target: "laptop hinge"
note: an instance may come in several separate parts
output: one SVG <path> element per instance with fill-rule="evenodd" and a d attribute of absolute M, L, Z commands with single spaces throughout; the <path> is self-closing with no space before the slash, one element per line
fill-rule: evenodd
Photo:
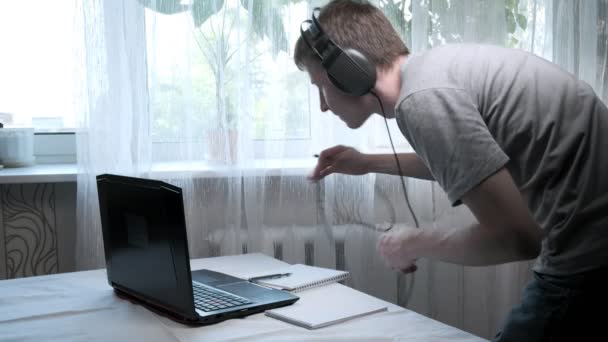
<path fill-rule="evenodd" d="M 164 316 L 170 316 L 180 321 L 193 323 L 192 322 L 198 321 L 198 314 L 195 313 L 193 317 L 189 317 L 183 314 L 181 311 L 174 307 L 156 301 L 146 296 L 112 282 L 112 286 L 119 297 L 125 297 L 129 300 L 142 305 L 154 312 Z"/>

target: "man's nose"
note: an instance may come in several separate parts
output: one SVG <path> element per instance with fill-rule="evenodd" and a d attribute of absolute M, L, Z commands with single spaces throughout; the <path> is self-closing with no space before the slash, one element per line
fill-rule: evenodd
<path fill-rule="evenodd" d="M 330 109 L 329 108 L 326 103 L 322 102 L 320 108 L 322 112 L 326 112 Z"/>

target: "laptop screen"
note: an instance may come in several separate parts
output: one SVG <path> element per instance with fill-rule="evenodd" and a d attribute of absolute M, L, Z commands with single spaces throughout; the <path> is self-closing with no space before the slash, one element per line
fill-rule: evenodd
<path fill-rule="evenodd" d="M 108 279 L 113 284 L 124 290 L 137 294 L 159 304 L 181 310 L 193 311 L 192 291 L 182 194 L 181 189 L 160 181 L 112 175 L 99 175 L 97 179 L 99 201 Z"/>

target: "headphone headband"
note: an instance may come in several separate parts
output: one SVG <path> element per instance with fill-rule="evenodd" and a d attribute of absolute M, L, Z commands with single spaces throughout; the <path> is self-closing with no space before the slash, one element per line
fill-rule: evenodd
<path fill-rule="evenodd" d="M 320 12 L 320 8 L 316 7 L 312 13 L 312 19 L 306 20 L 301 24 L 300 30 L 303 38 L 306 43 L 315 53 L 320 59 L 323 64 L 329 53 L 339 47 L 326 35 L 326 34 L 318 20 L 318 13 Z M 305 24 L 309 24 L 307 29 L 303 31 L 302 26 Z"/>
<path fill-rule="evenodd" d="M 312 19 L 306 20 L 300 25 L 301 36 L 310 49 L 319 57 L 321 64 L 326 71 L 329 78 L 335 86 L 348 94 L 355 96 L 361 96 L 370 92 L 375 85 L 376 79 L 376 68 L 363 54 L 354 49 L 343 49 L 333 42 L 323 29 L 318 19 L 317 13 L 321 12 L 319 7 L 313 9 L 312 15 Z M 305 24 L 309 24 L 306 29 L 302 28 Z"/>

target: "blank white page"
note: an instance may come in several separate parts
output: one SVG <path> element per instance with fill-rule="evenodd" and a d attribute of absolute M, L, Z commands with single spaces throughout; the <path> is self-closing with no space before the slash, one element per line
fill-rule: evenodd
<path fill-rule="evenodd" d="M 280 308 L 269 310 L 265 312 L 267 316 L 282 320 L 290 323 L 310 329 L 317 329 L 356 318 L 387 310 L 387 305 L 381 300 L 348 287 L 337 284 L 329 285 L 308 290 L 298 293 L 301 299 L 292 305 Z"/>

